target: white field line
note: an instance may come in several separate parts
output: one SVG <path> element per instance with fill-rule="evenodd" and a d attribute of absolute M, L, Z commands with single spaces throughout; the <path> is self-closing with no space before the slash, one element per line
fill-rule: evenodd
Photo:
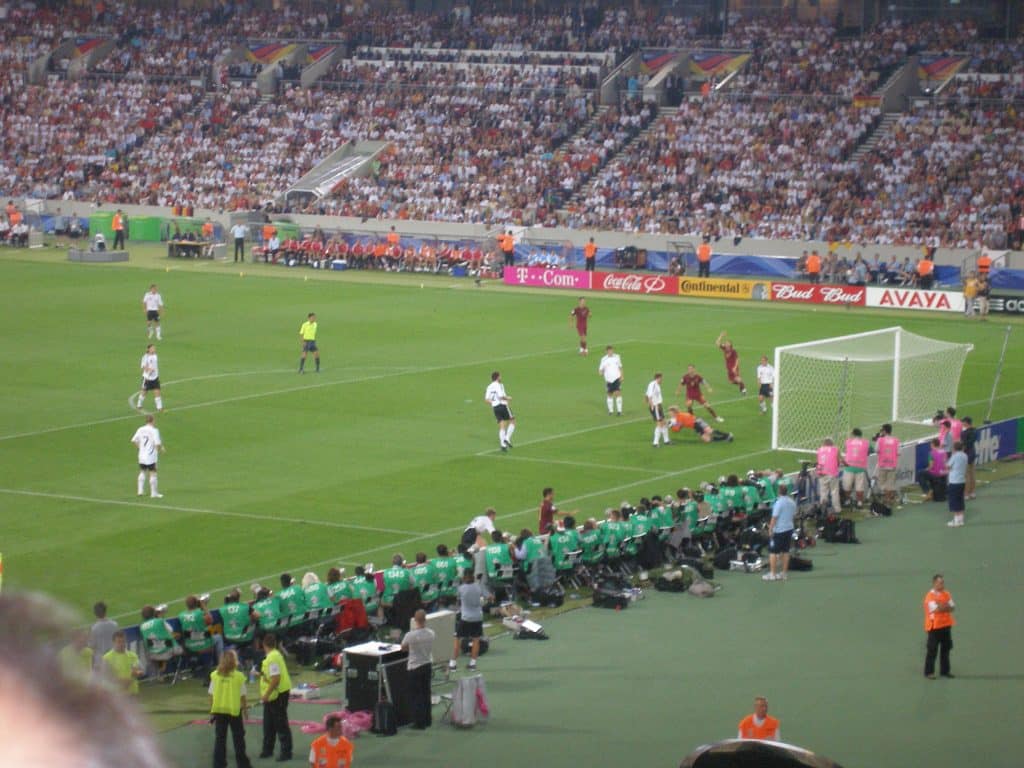
<path fill-rule="evenodd" d="M 518 456 L 511 453 L 505 454 L 485 453 L 476 455 L 481 458 L 491 458 L 506 461 L 521 461 L 550 464 L 621 471 L 644 472 L 650 474 L 657 474 L 661 471 L 644 468 L 628 466 L 612 465 L 564 460 L 558 460 L 535 457 Z"/>
<path fill-rule="evenodd" d="M 434 540 L 450 533 L 460 533 L 465 530 L 465 525 L 420 534 L 377 547 L 343 554 L 313 563 L 305 564 L 289 568 L 282 566 L 285 570 L 302 571 L 313 569 L 330 564 L 348 564 L 381 552 L 391 552 L 406 545 L 427 540 Z M 686 472 L 708 469 L 729 462 L 738 462 L 771 452 L 771 448 L 738 456 L 727 457 L 722 460 L 701 465 L 692 466 L 577 496 L 559 500 L 560 507 L 605 494 L 624 490 L 670 478 Z M 249 584 L 275 578 L 282 571 L 278 570 L 273 573 L 237 580 L 233 583 L 208 590 L 211 594 L 218 594 L 240 586 L 244 589 Z M 532 506 L 517 512 L 498 516 L 502 521 L 519 519 L 524 516 L 537 513 L 537 506 Z M 112 616 L 116 619 L 137 616 L 137 610 Z M 164 601 L 173 604 L 184 602 L 186 596 Z"/>
<path fill-rule="evenodd" d="M 155 500 L 150 502 L 103 499 L 76 495 L 0 488 L 0 493 L 14 495 L 72 501 L 95 504 L 181 512 L 205 515 L 267 521 L 278 523 L 299 523 L 313 526 L 412 536 L 415 532 L 400 529 L 384 528 L 320 520 L 284 517 L 269 515 L 188 507 L 165 504 Z"/>
<path fill-rule="evenodd" d="M 479 366 L 491 366 L 498 363 L 566 353 L 566 348 L 559 349 L 441 366 L 432 366 L 408 369 L 392 373 L 377 374 L 351 379 L 343 379 L 253 393 L 215 400 L 183 405 L 166 409 L 169 411 L 178 412 L 303 391 L 350 384 L 363 383 L 408 375 L 416 375 Z M 4 441 L 90 427 L 108 423 L 137 419 L 138 411 L 132 414 L 48 428 L 27 432 L 17 433 L 0 436 L 0 441 Z M 631 339 L 620 344 L 632 343 Z M 318 374 L 306 374 L 313 377 Z"/>

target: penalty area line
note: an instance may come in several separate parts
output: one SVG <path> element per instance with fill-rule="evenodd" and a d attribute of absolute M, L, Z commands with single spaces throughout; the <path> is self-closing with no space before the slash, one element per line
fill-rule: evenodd
<path fill-rule="evenodd" d="M 328 521 L 286 517 L 277 517 L 268 515 L 180 506 L 156 502 L 115 500 L 67 494 L 0 488 L 0 493 L 21 496 L 81 502 L 86 503 L 178 512 L 214 516 L 266 521 L 277 523 L 297 523 L 322 527 L 401 535 L 411 535 L 416 532 L 399 529 L 384 528 Z"/>

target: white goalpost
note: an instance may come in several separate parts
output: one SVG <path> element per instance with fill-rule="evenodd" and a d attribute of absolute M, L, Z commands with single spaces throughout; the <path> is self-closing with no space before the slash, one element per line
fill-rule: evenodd
<path fill-rule="evenodd" d="M 893 424 L 895 434 L 902 440 L 915 440 L 935 432 L 930 419 L 937 411 L 955 404 L 962 368 L 973 345 L 947 342 L 918 335 L 897 327 L 836 337 L 775 348 L 776 377 L 772 423 L 772 449 L 813 452 L 827 436 L 839 443 L 853 428 L 860 427 L 866 435 L 873 434 L 885 421 Z"/>

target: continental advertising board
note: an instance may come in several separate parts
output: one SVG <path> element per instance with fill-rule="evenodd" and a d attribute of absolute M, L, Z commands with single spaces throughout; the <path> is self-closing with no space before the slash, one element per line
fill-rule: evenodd
<path fill-rule="evenodd" d="M 771 282 L 766 280 L 733 279 L 723 278 L 704 278 L 682 277 L 678 279 L 678 294 L 682 296 L 744 300 L 769 300 L 771 296 Z"/>

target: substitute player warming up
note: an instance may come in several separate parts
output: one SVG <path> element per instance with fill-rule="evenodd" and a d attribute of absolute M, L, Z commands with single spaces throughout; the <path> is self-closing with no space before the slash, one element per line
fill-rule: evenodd
<path fill-rule="evenodd" d="M 146 477 L 148 476 L 151 498 L 162 498 L 162 494 L 158 491 L 157 468 L 158 454 L 165 451 L 159 431 L 154 424 L 154 416 L 146 416 L 146 423 L 137 429 L 130 441 L 138 448 L 139 473 L 137 479 L 137 495 L 142 496 L 144 492 Z"/>
<path fill-rule="evenodd" d="M 727 337 L 726 331 L 722 331 L 717 340 L 716 344 L 723 354 L 729 382 L 738 386 L 741 394 L 746 394 L 747 391 L 744 383 L 740 375 L 740 366 L 738 353 Z"/>
<path fill-rule="evenodd" d="M 508 448 L 512 447 L 512 438 L 515 428 L 515 419 L 508 405 L 510 399 L 501 380 L 500 372 L 494 371 L 491 375 L 491 382 L 486 389 L 484 399 L 491 406 L 499 427 L 499 443 L 502 452 L 506 452 Z"/>
<path fill-rule="evenodd" d="M 623 402 L 621 390 L 623 375 L 623 368 L 620 356 L 614 351 L 613 346 L 608 345 L 599 365 L 599 374 L 603 376 L 606 384 L 606 399 L 608 412 L 611 416 L 616 410 L 620 417 L 623 412 Z"/>

